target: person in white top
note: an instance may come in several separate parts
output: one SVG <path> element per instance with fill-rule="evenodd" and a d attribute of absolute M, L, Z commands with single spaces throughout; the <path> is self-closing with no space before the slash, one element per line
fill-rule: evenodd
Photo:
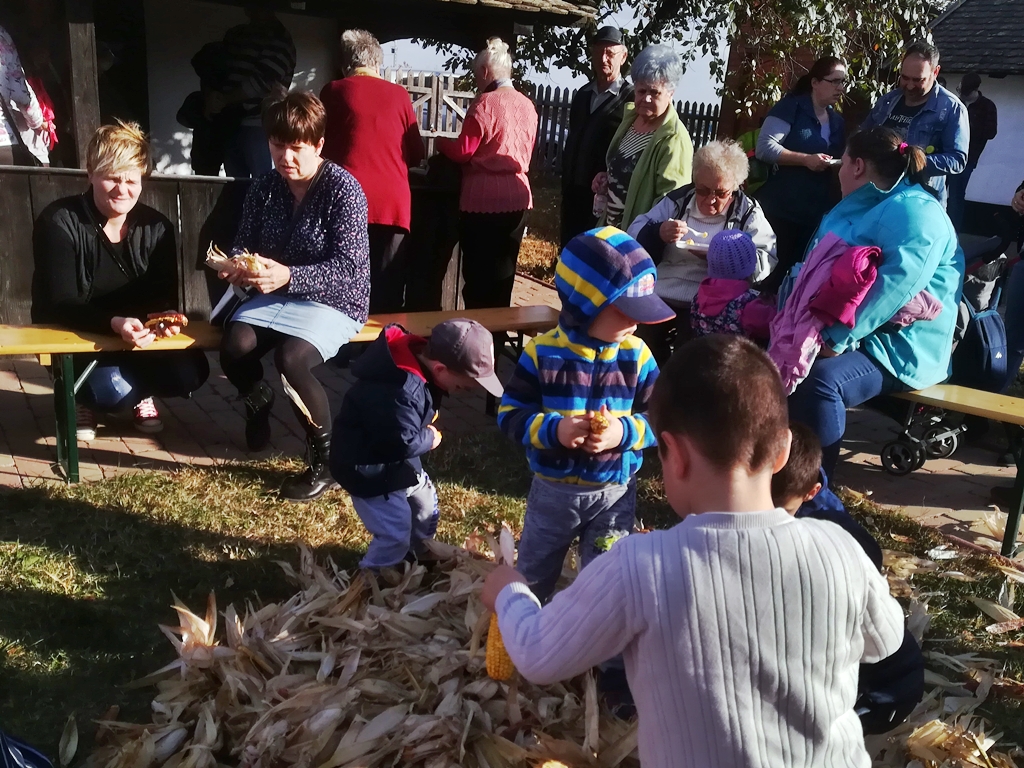
<path fill-rule="evenodd" d="M 0 97 L 3 101 L 4 108 L 0 112 L 0 165 L 15 165 L 15 148 L 20 147 L 22 140 L 18 137 L 22 130 L 37 132 L 43 127 L 44 119 L 38 100 L 28 84 L 14 41 L 4 28 L 0 26 Z M 20 158 L 21 162 L 28 162 L 28 158 Z M 24 125 L 14 124 L 20 120 Z"/>
<path fill-rule="evenodd" d="M 639 716 L 639 757 L 645 768 L 737 766 L 870 766 L 855 705 L 860 662 L 873 662 L 895 653 L 904 639 L 904 615 L 885 582 L 856 541 L 832 522 L 794 518 L 771 503 L 771 476 L 787 463 L 791 440 L 785 396 L 774 364 L 752 342 L 736 336 L 709 336 L 692 341 L 672 357 L 657 382 L 649 414 L 659 438 L 666 497 L 682 521 L 671 529 L 623 538 L 542 609 L 520 576 L 509 567 L 498 567 L 486 580 L 481 600 L 496 613 L 508 653 L 523 677 L 541 685 L 572 677 L 621 652 Z"/>

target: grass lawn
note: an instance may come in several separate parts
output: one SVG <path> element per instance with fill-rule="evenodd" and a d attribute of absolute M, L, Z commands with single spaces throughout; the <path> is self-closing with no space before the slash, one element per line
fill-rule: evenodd
<path fill-rule="evenodd" d="M 0 726 L 54 754 L 66 717 L 74 711 L 84 738 L 78 757 L 88 754 L 93 728 L 89 721 L 119 703 L 121 719 L 146 723 L 153 689 L 128 689 L 126 684 L 168 663 L 175 655 L 156 625 L 175 622 L 171 592 L 193 607 L 203 605 L 208 592 L 215 589 L 219 604 L 282 600 L 296 592 L 274 561 L 296 561 L 296 543 L 309 543 L 320 557 L 329 554 L 343 567 L 354 566 L 367 541 L 344 493 L 335 492 L 310 505 L 285 504 L 270 493 L 296 465 L 283 461 L 269 461 L 168 474 L 148 473 L 71 487 L 52 486 L 0 493 Z M 503 520 L 519 531 L 530 476 L 520 449 L 492 432 L 446 440 L 426 462 L 442 498 L 441 539 L 460 545 L 473 531 L 496 528 Z M 1005 579 L 986 558 L 972 558 L 940 562 L 940 569 L 963 571 L 979 580 L 965 583 L 933 573 L 915 575 L 914 585 L 929 598 L 934 617 L 925 648 L 950 654 L 971 651 L 1006 662 L 1006 675 L 1022 679 L 1021 648 L 1004 645 L 1022 634 L 990 636 L 982 628 L 991 623 L 969 600 L 972 595 L 994 600 Z M 903 549 L 922 556 L 941 540 L 935 533 L 901 517 L 861 503 L 855 510 L 888 549 Z M 639 518 L 649 528 L 669 526 L 675 519 L 662 498 L 656 458 L 651 455 L 639 483 Z M 1012 742 L 1024 743 L 1019 700 L 992 696 L 982 710 Z"/>

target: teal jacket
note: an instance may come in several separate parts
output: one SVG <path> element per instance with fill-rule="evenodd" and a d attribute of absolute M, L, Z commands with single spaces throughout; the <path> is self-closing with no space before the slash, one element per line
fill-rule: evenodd
<path fill-rule="evenodd" d="M 941 204 L 927 190 L 902 178 L 890 190 L 881 190 L 869 183 L 844 198 L 824 217 L 809 247 L 814 247 L 825 233 L 832 232 L 851 245 L 880 247 L 882 259 L 875 282 L 857 311 L 854 328 L 834 324 L 822 331 L 822 340 L 838 353 L 857 348 L 866 353 L 908 387 L 917 389 L 943 382 L 950 374 L 952 343 L 964 278 L 964 256 L 953 227 Z M 882 330 L 883 325 L 924 288 L 942 302 L 943 310 L 935 320 L 916 322 L 898 331 Z"/>

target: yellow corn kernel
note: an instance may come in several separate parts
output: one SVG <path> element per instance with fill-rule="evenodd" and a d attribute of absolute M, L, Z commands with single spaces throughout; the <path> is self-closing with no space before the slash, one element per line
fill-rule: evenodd
<path fill-rule="evenodd" d="M 486 669 L 489 676 L 494 680 L 503 681 L 510 679 L 514 671 L 514 666 L 503 642 L 499 628 L 497 615 L 492 613 L 489 626 L 486 648 Z"/>

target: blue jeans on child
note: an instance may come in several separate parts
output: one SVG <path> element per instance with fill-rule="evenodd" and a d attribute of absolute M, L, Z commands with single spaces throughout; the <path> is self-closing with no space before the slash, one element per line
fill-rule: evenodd
<path fill-rule="evenodd" d="M 550 481 L 535 476 L 528 496 L 523 530 L 520 541 L 517 569 L 526 579 L 535 595 L 543 603 L 549 599 L 561 573 L 565 557 L 573 541 L 578 537 L 581 562 L 583 568 L 606 549 L 612 539 L 631 533 L 635 524 L 636 490 L 635 478 L 625 485 L 588 486 Z"/>
<path fill-rule="evenodd" d="M 188 397 L 205 383 L 209 374 L 209 363 L 204 353 L 198 349 L 160 352 L 129 352 L 107 353 L 94 356 L 76 355 L 73 362 L 77 377 L 94 358 L 98 363 L 79 391 L 77 398 L 78 402 L 97 411 L 108 414 L 127 413 L 143 400 L 150 397 Z"/>
<path fill-rule="evenodd" d="M 371 568 L 392 567 L 402 562 L 410 552 L 417 556 L 424 554 L 423 540 L 431 538 L 435 535 L 439 516 L 438 501 L 436 491 L 429 477 L 424 472 L 415 486 L 391 492 L 380 496 L 365 498 L 353 496 L 352 502 L 356 512 L 367 529 L 373 537 L 365 556 L 360 562 L 360 567 Z"/>
<path fill-rule="evenodd" d="M 905 390 L 905 386 L 867 355 L 858 351 L 852 351 L 830 358 L 819 357 L 814 363 L 808 376 L 789 397 L 789 413 L 791 420 L 805 424 L 817 435 L 822 445 L 822 466 L 828 477 L 833 477 L 846 425 L 846 409 L 859 405 L 877 396 Z"/>

